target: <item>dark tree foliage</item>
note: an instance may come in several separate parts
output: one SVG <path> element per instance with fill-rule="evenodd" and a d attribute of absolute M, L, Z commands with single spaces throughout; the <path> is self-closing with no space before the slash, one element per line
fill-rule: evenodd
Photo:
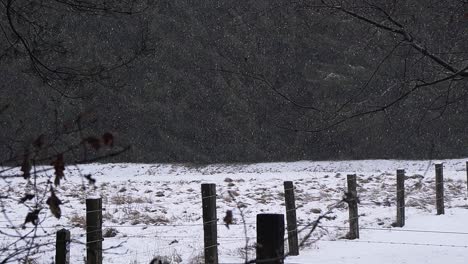
<path fill-rule="evenodd" d="M 75 138 L 72 134 L 81 130 L 80 139 L 87 135 L 82 133 L 90 128 L 90 133 L 104 130 L 97 120 L 96 111 L 91 105 L 99 90 L 105 89 L 109 92 L 123 86 L 126 82 L 127 68 L 147 50 L 144 29 L 144 22 L 139 14 L 149 6 L 143 3 L 121 1 L 29 0 L 1 0 L 0 9 L 0 120 L 2 126 L 0 133 L 0 161 L 8 160 L 30 146 L 33 141 L 41 135 L 49 144 L 53 141 L 56 148 L 69 146 Z M 124 32 L 130 38 L 120 38 Z"/>
<path fill-rule="evenodd" d="M 95 121 L 91 131 L 111 131 L 127 144 L 132 145 L 132 150 L 118 157 L 123 161 L 154 162 L 226 162 L 313 159 L 420 158 L 466 156 L 468 144 L 467 62 L 468 22 L 465 2 L 453 0 L 369 1 L 175 1 L 163 0 L 152 3 L 64 1 L 2 0 L 0 11 L 0 58 L 1 154 L 22 144 L 18 139 L 35 138 L 37 131 L 53 131 L 57 123 L 63 123 L 81 113 L 88 113 Z"/>

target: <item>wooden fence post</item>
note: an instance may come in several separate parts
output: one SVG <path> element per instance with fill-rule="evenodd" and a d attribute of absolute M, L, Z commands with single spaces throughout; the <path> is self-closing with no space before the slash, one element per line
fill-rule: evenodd
<path fill-rule="evenodd" d="M 284 263 L 284 214 L 257 214 L 257 236 L 256 259 L 256 263 L 269 264 L 280 264 Z"/>
<path fill-rule="evenodd" d="M 349 210 L 349 218 L 350 230 L 347 236 L 348 239 L 358 239 L 359 237 L 359 226 L 358 211 L 358 207 L 357 202 L 358 202 L 356 186 L 357 187 L 356 175 L 354 174 L 349 174 L 351 175 L 347 175 L 347 184 L 348 186 L 347 199 Z"/>
<path fill-rule="evenodd" d="M 94 198 L 92 199 L 86 199 L 86 245 L 87 253 L 86 264 L 102 264 L 102 202 L 102 198 Z"/>
<path fill-rule="evenodd" d="M 295 256 L 299 255 L 299 250 L 298 237 L 297 228 L 295 199 L 294 192 L 294 186 L 292 181 L 284 181 L 284 189 L 285 197 L 286 213 L 287 227 L 288 235 L 289 255 Z"/>
<path fill-rule="evenodd" d="M 204 252 L 205 264 L 218 264 L 217 224 L 216 201 L 216 184 L 201 184 L 202 198 L 203 221 L 204 235 Z"/>
<path fill-rule="evenodd" d="M 443 164 L 435 164 L 436 178 L 436 199 L 437 215 L 445 214 L 444 213 L 444 192 L 443 173 Z"/>
<path fill-rule="evenodd" d="M 65 229 L 62 229 L 56 232 L 56 247 L 55 264 L 69 264 L 70 262 L 70 231 L 69 231 Z"/>
<path fill-rule="evenodd" d="M 405 224 L 405 183 L 404 185 L 405 179 L 405 170 L 401 169 L 400 168 L 397 172 L 397 212 L 396 227 L 403 227 Z"/>

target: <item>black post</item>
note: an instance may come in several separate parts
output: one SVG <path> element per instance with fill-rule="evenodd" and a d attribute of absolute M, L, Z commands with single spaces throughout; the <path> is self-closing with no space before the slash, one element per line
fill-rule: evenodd
<path fill-rule="evenodd" d="M 56 247 L 55 264 L 69 264 L 70 262 L 70 231 L 69 231 L 65 229 L 62 229 L 56 232 Z"/>
<path fill-rule="evenodd" d="M 399 227 L 403 227 L 405 224 L 405 189 L 404 185 L 405 179 L 405 171 L 401 169 L 397 170 L 397 213 L 396 226 Z"/>
<path fill-rule="evenodd" d="M 445 214 L 444 213 L 444 192 L 443 173 L 443 164 L 435 164 L 436 178 L 436 199 L 437 215 Z"/>
<path fill-rule="evenodd" d="M 93 199 L 86 199 L 86 237 L 86 243 L 87 253 L 86 264 L 102 264 L 102 206 L 102 202 L 101 198 L 95 198 Z"/>
<path fill-rule="evenodd" d="M 216 184 L 201 184 L 202 194 L 202 204 L 203 216 L 204 238 L 204 250 L 205 264 L 218 264 L 217 234 L 217 225 L 216 202 Z"/>
<path fill-rule="evenodd" d="M 284 262 L 284 214 L 257 214 L 257 236 L 256 259 L 256 263 L 269 264 L 283 264 Z"/>
<path fill-rule="evenodd" d="M 350 174 L 352 175 L 347 175 L 348 193 L 347 192 L 348 195 L 347 200 L 349 208 L 349 218 L 350 230 L 347 237 L 349 239 L 355 239 L 359 238 L 359 228 L 358 213 L 358 209 L 357 200 L 358 202 L 357 193 L 357 189 L 356 191 L 357 186 L 356 175 L 354 174 Z"/>
<path fill-rule="evenodd" d="M 286 209 L 286 213 L 287 227 L 288 235 L 289 255 L 294 256 L 299 255 L 299 250 L 298 237 L 297 228 L 296 209 L 295 205 L 294 186 L 292 181 L 284 181 L 285 203 Z"/>

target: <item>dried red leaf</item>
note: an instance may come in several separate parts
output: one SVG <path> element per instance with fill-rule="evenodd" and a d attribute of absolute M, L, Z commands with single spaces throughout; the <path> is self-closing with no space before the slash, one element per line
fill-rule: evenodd
<path fill-rule="evenodd" d="M 103 134 L 102 138 L 104 145 L 108 146 L 113 147 L 114 140 L 114 136 L 111 133 L 107 132 Z"/>
<path fill-rule="evenodd" d="M 90 176 L 92 175 L 91 174 L 87 174 L 83 176 L 88 180 L 89 184 L 93 184 L 91 185 L 95 184 L 96 180 Z"/>
<path fill-rule="evenodd" d="M 54 184 L 57 186 L 59 185 L 62 178 L 64 178 L 64 174 L 65 166 L 63 158 L 63 154 L 58 154 L 56 158 L 51 164 L 54 168 L 54 172 L 55 176 Z"/>
<path fill-rule="evenodd" d="M 38 216 L 40 212 L 40 209 L 36 209 L 31 212 L 28 213 L 25 219 L 23 226 L 24 228 L 24 225 L 30 222 L 34 225 L 38 225 L 39 221 L 39 217 Z"/>
<path fill-rule="evenodd" d="M 25 194 L 25 196 L 21 198 L 19 203 L 23 203 L 27 201 L 27 200 L 31 200 L 36 196 L 33 194 Z"/>
<path fill-rule="evenodd" d="M 52 213 L 56 218 L 60 219 L 61 215 L 60 203 L 61 204 L 62 204 L 61 200 L 55 195 L 55 193 L 51 187 L 50 193 L 51 191 L 51 196 L 47 199 L 46 204 L 49 205 L 49 208 Z"/>
<path fill-rule="evenodd" d="M 22 163 L 21 170 L 23 173 L 24 180 L 25 179 L 29 179 L 31 175 L 30 173 L 32 168 L 32 166 L 29 157 L 29 152 L 28 152 L 24 154 L 23 162 Z"/>
<path fill-rule="evenodd" d="M 226 227 L 229 229 L 229 225 L 233 223 L 233 214 L 232 210 L 227 210 L 226 213 L 225 217 L 223 219 L 224 222 Z"/>
<path fill-rule="evenodd" d="M 80 113 L 77 117 L 75 121 L 76 122 L 78 123 L 82 121 L 83 120 L 88 119 L 88 120 L 95 114 L 93 110 L 89 109 L 87 110 L 86 110 Z"/>
<path fill-rule="evenodd" d="M 42 134 L 33 142 L 33 146 L 38 149 L 40 149 L 44 144 L 44 137 L 46 137 Z"/>
<path fill-rule="evenodd" d="M 85 138 L 83 141 L 91 146 L 93 149 L 98 150 L 101 148 L 101 143 L 99 139 L 95 137 L 90 136 L 90 137 Z"/>

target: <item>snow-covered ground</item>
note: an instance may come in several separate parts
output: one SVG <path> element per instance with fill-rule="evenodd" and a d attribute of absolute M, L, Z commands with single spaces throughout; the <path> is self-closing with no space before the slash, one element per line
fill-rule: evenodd
<path fill-rule="evenodd" d="M 55 241 L 55 231 L 64 227 L 70 230 L 72 235 L 71 254 L 72 263 L 82 262 L 85 255 L 85 198 L 100 195 L 103 199 L 103 219 L 104 233 L 116 232 L 116 236 L 104 238 L 104 263 L 148 263 L 155 256 L 166 256 L 174 263 L 199 263 L 203 250 L 203 239 L 200 183 L 215 183 L 217 187 L 217 200 L 219 256 L 220 263 L 242 263 L 245 255 L 245 236 L 238 206 L 243 210 L 250 245 L 249 256 L 254 258 L 255 228 L 255 218 L 258 213 L 285 213 L 283 181 L 288 180 L 294 181 L 298 222 L 301 227 L 313 221 L 322 213 L 341 199 L 346 188 L 346 174 L 357 174 L 360 218 L 360 240 L 343 240 L 348 230 L 348 206 L 341 206 L 333 211 L 330 218 L 323 221 L 299 256 L 286 258 L 285 263 L 345 263 L 350 264 L 385 263 L 464 263 L 468 257 L 468 215 L 466 159 L 456 160 L 418 161 L 383 160 L 302 162 L 196 166 L 160 164 L 95 164 L 67 168 L 66 178 L 56 192 L 63 203 L 62 207 L 63 217 L 59 220 L 55 219 L 48 210 L 43 210 L 41 216 L 42 221 L 38 233 L 42 236 L 41 241 Z M 17 202 L 33 186 L 21 178 L 13 178 L 0 181 L 3 199 L 5 214 L 0 215 L 1 231 L 13 233 L 5 213 L 16 226 L 21 226 L 28 209 Z M 406 169 L 406 225 L 403 229 L 390 227 L 395 219 L 396 169 Z M 435 209 L 434 163 L 444 163 L 445 195 L 446 215 L 437 216 Z M 37 257 L 37 263 L 52 263 L 55 248 L 51 246 Z M 222 220 L 226 210 L 233 210 L 235 222 L 229 229 L 224 226 Z M 8 245 L 14 239 L 0 234 L 0 247 Z M 81 175 L 91 174 L 97 181 L 94 188 Z M 49 172 L 50 176 L 41 177 L 38 181 L 45 182 L 54 172 Z M 235 201 L 229 196 L 228 190 L 235 196 Z M 29 223 L 23 233 L 31 228 Z M 37 184 L 42 188 L 46 185 Z"/>

